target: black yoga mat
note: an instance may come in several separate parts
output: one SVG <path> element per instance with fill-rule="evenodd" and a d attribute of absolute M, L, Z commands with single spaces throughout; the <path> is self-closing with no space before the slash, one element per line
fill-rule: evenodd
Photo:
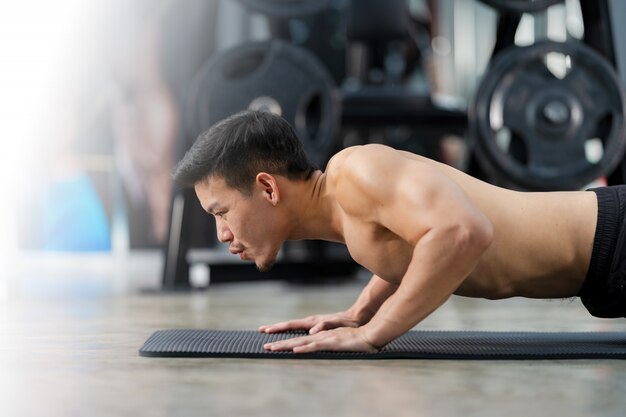
<path fill-rule="evenodd" d="M 145 343 L 139 351 L 140 356 L 157 357 L 219 357 L 293 359 L 507 359 L 511 360 L 524 359 L 626 359 L 626 333 L 606 332 L 567 333 L 563 332 L 497 332 L 475 331 L 411 331 L 393 341 L 376 353 L 334 352 L 319 352 L 303 354 L 295 354 L 291 352 L 269 352 L 262 349 L 265 343 L 303 335 L 306 333 L 292 333 L 266 334 L 255 331 L 237 331 L 175 329 L 156 331 Z"/>

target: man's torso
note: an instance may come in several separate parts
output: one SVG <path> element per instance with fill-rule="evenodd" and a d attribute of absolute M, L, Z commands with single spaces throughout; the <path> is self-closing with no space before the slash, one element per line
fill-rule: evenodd
<path fill-rule="evenodd" d="M 459 185 L 470 199 L 491 221 L 494 231 L 493 243 L 482 256 L 473 272 L 467 277 L 455 293 L 461 295 L 491 298 L 503 298 L 513 296 L 540 298 L 567 297 L 576 295 L 585 278 L 591 256 L 597 216 L 597 202 L 593 192 L 580 192 L 523 193 L 504 189 L 485 183 L 451 167 L 410 153 L 400 151 L 403 156 L 432 166 Z M 399 284 L 412 258 L 413 246 L 381 225 L 344 212 L 342 216 L 342 224 L 345 242 L 355 261 L 382 278 Z M 339 153 L 328 165 L 327 174 L 336 168 L 334 162 L 350 152 L 350 148 Z M 442 213 L 441 216 L 453 216 L 455 213 Z M 330 185 L 330 192 L 335 192 Z"/>

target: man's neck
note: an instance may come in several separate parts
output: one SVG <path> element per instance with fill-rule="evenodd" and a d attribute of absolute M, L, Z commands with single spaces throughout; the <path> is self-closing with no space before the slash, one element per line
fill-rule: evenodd
<path fill-rule="evenodd" d="M 288 237 L 289 240 L 315 239 L 339 242 L 344 241 L 339 210 L 334 195 L 328 192 L 326 185 L 326 175 L 321 171 L 315 171 L 306 182 L 291 182 L 289 201 L 292 215 L 291 223 L 293 227 Z"/>

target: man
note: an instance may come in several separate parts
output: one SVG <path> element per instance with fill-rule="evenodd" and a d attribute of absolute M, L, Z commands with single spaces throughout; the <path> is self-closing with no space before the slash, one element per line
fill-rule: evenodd
<path fill-rule="evenodd" d="M 267 350 L 290 350 L 297 353 L 320 350 L 375 351 L 415 326 L 454 294 L 492 299 L 520 296 L 534 298 L 556 298 L 580 296 L 591 314 L 602 317 L 622 317 L 626 315 L 626 269 L 621 256 L 626 187 L 607 187 L 588 192 L 523 193 L 499 188 L 471 177 L 451 167 L 417 155 L 374 144 L 343 149 L 330 160 L 324 173 L 311 166 L 290 124 L 273 114 L 244 111 L 228 118 L 201 135 L 176 168 L 174 178 L 180 186 L 193 186 L 204 209 L 215 217 L 218 239 L 230 245 L 230 252 L 255 263 L 260 270 L 270 269 L 284 240 L 317 239 L 345 243 L 353 259 L 374 274 L 353 306 L 343 313 L 315 316 L 259 328 L 268 333 L 299 329 L 309 331 L 309 335 L 265 345 Z"/>

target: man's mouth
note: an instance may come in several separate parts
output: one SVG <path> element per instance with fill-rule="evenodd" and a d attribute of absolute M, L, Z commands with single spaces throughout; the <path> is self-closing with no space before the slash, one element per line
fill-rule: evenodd
<path fill-rule="evenodd" d="M 230 253 L 234 255 L 239 255 L 240 259 L 242 260 L 246 260 L 248 259 L 243 248 L 230 248 Z"/>

